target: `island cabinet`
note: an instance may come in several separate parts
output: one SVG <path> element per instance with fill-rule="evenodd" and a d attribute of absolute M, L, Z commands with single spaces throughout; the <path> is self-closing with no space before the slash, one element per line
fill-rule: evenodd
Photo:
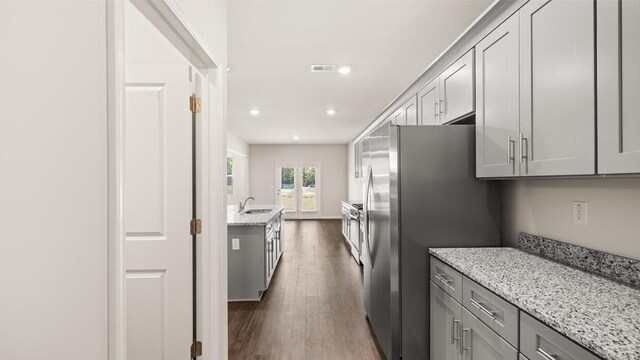
<path fill-rule="evenodd" d="M 268 288 L 284 251 L 284 211 L 275 211 L 263 222 L 253 223 L 249 221 L 245 224 L 236 224 L 228 227 L 228 301 L 259 301 L 263 294 Z"/>
<path fill-rule="evenodd" d="M 602 0 L 597 2 L 597 37 L 598 115 L 598 173 L 605 174 L 640 173 L 640 65 L 640 15 L 640 1 L 610 1 Z"/>
<path fill-rule="evenodd" d="M 596 360 L 600 358 L 534 318 L 443 262 L 431 256 L 431 270 L 429 287 L 430 291 L 430 360 Z"/>
<path fill-rule="evenodd" d="M 476 122 L 477 136 L 476 141 L 477 177 L 592 175 L 596 173 L 596 127 L 595 14 L 593 1 L 531 0 L 476 45 Z"/>

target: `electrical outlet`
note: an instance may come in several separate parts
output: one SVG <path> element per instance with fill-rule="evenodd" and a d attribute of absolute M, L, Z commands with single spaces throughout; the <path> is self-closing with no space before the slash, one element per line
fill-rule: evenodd
<path fill-rule="evenodd" d="M 238 250 L 240 249 L 240 245 L 239 238 L 233 238 L 232 241 L 232 250 Z"/>
<path fill-rule="evenodd" d="M 574 201 L 573 204 L 573 223 L 579 225 L 587 225 L 587 202 L 585 201 Z"/>

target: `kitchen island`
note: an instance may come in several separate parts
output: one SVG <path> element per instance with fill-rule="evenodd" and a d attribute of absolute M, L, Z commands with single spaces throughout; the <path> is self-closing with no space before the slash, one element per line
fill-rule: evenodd
<path fill-rule="evenodd" d="M 284 239 L 283 235 L 284 219 L 284 208 L 273 205 L 255 205 L 247 206 L 241 213 L 237 205 L 229 205 L 227 211 L 228 241 L 228 301 L 259 301 L 269 285 L 284 250 Z"/>

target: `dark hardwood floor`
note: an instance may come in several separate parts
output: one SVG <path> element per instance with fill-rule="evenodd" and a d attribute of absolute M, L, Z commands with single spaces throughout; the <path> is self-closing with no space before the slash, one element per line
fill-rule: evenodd
<path fill-rule="evenodd" d="M 260 302 L 229 302 L 229 359 L 325 359 L 338 360 L 361 359 L 384 359 L 377 347 L 364 313 L 363 302 L 363 280 L 361 271 L 351 256 L 342 236 L 340 220 L 303 220 L 299 221 L 287 221 L 285 225 L 285 251 L 269 288 Z"/>

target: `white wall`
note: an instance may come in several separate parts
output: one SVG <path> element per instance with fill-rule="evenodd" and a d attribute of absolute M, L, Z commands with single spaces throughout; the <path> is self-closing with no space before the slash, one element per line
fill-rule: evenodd
<path fill-rule="evenodd" d="M 355 149 L 355 142 L 348 143 L 348 172 L 347 176 L 348 182 L 348 200 L 363 200 L 363 184 L 361 179 L 355 179 L 355 157 L 354 153 Z"/>
<path fill-rule="evenodd" d="M 0 155 L 0 257 L 0 359 L 79 359 L 106 360 L 108 355 L 107 190 L 107 72 L 106 5 L 104 0 L 87 1 L 0 1 L 0 42 L 2 49 L 0 60 Z M 176 0 L 214 54 L 223 70 L 227 64 L 226 2 Z M 205 349 L 210 359 L 226 359 L 226 300 L 212 317 L 218 317 L 221 340 L 208 345 L 218 353 Z M 220 121 L 215 121 L 216 133 L 226 133 L 226 71 L 219 72 L 219 91 L 224 99 L 217 109 Z M 211 147 L 220 158 L 215 164 L 219 169 L 220 186 L 223 179 L 223 159 L 226 155 L 226 135 Z M 216 238 L 226 238 L 223 209 L 224 198 L 220 198 L 219 223 L 210 226 L 221 231 Z M 226 288 L 226 284 L 212 281 L 211 288 Z"/>
<path fill-rule="evenodd" d="M 276 204 L 276 162 L 320 162 L 320 200 L 321 212 L 320 217 L 329 218 L 339 218 L 341 214 L 341 201 L 346 199 L 348 194 L 347 185 L 347 145 L 250 145 L 249 159 L 250 185 L 250 194 L 256 199 L 255 204 Z"/>
<path fill-rule="evenodd" d="M 107 356 L 107 109 L 106 5 L 104 1 L 0 1 L 0 42 L 2 49 L 0 62 L 0 203 L 0 359 L 86 359 L 105 360 Z"/>
<path fill-rule="evenodd" d="M 516 245 L 518 231 L 522 231 L 570 243 L 640 260 L 640 178 L 611 178 L 607 179 L 576 179 L 503 181 L 503 240 L 508 245 Z M 572 220 L 572 201 L 587 201 L 587 225 L 575 225 Z"/>
<path fill-rule="evenodd" d="M 249 196 L 249 154 L 249 145 L 244 142 L 232 134 L 228 132 L 227 137 L 227 146 L 228 152 L 227 156 L 233 158 L 233 194 L 228 195 L 227 198 L 228 204 L 235 204 Z"/>

